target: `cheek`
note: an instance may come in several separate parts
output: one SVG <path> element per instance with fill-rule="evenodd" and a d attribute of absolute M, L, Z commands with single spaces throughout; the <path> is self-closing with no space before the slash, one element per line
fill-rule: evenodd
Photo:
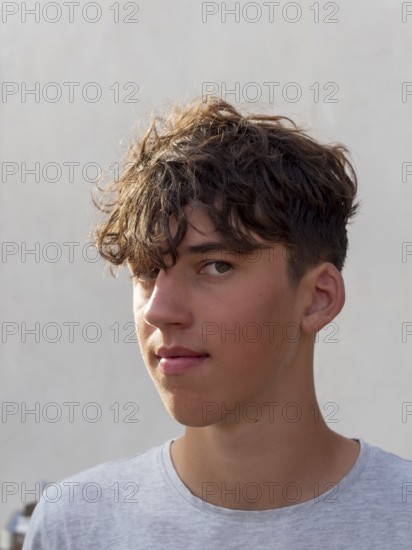
<path fill-rule="evenodd" d="M 288 324 L 293 324 L 293 316 L 285 299 L 277 296 L 258 296 L 253 299 L 246 291 L 242 297 L 232 301 L 226 300 L 210 310 L 207 321 L 210 335 L 215 331 L 215 340 L 224 344 L 232 342 L 238 344 L 240 348 L 249 343 L 273 344 L 280 340 L 279 336 Z"/>
<path fill-rule="evenodd" d="M 257 369 L 263 370 L 270 369 L 274 362 L 279 363 L 288 353 L 290 347 L 296 339 L 297 327 L 286 298 L 277 296 L 260 296 L 252 302 L 246 294 L 246 298 L 220 308 L 216 308 L 211 316 L 212 321 L 207 326 L 207 339 L 205 345 L 208 352 L 218 360 L 225 364 L 225 368 L 247 377 L 252 376 Z"/>

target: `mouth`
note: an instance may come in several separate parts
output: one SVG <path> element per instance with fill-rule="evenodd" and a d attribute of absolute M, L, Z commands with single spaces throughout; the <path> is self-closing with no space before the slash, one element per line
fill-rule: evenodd
<path fill-rule="evenodd" d="M 203 365 L 205 361 L 209 356 L 209 354 L 187 349 L 188 348 L 172 349 L 160 348 L 156 354 L 157 359 L 159 360 L 158 365 L 159 370 L 164 374 L 179 374 L 194 370 Z"/>
<path fill-rule="evenodd" d="M 160 359 L 164 358 L 167 359 L 171 359 L 182 358 L 186 358 L 184 357 L 191 358 L 206 357 L 209 355 L 207 354 L 194 354 L 192 355 L 155 355 Z"/>
<path fill-rule="evenodd" d="M 160 358 L 167 358 L 188 357 L 201 357 L 208 356 L 207 352 L 201 351 L 197 351 L 187 348 L 180 346 L 173 346 L 169 347 L 160 347 L 156 352 L 156 356 Z"/>

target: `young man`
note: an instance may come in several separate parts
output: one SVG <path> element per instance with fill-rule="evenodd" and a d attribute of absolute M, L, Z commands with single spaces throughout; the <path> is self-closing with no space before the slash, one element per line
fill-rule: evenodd
<path fill-rule="evenodd" d="M 35 509 L 24 548 L 89 549 L 93 548 L 152 549 L 272 548 L 277 549 L 412 549 L 412 463 L 357 438 L 347 438 L 331 430 L 320 413 L 314 388 L 313 362 L 316 333 L 337 316 L 346 301 L 342 272 L 347 250 L 346 224 L 356 212 L 357 179 L 342 145 L 320 145 L 286 118 L 261 115 L 242 116 L 231 104 L 210 96 L 183 107 L 175 106 L 165 119 L 155 118 L 144 136 L 129 148 L 124 173 L 103 192 L 116 200 L 96 204 L 108 217 L 95 234 L 99 252 L 113 265 L 128 265 L 133 278 L 133 308 L 142 357 L 169 413 L 186 428 L 185 435 L 131 457 L 104 463 L 59 482 L 63 496 L 56 502 L 41 501 Z M 95 498 L 81 491 L 89 482 L 95 490 Z"/>

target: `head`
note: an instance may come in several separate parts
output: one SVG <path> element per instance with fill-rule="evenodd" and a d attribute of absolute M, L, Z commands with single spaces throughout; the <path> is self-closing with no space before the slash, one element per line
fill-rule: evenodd
<path fill-rule="evenodd" d="M 228 399 L 225 388 L 233 387 L 233 377 L 241 381 L 236 396 L 240 401 L 260 394 L 263 389 L 274 392 L 273 363 L 277 361 L 277 377 L 286 369 L 298 351 L 300 339 L 285 342 L 284 323 L 293 323 L 301 327 L 304 313 L 305 328 L 334 317 L 343 305 L 343 288 L 336 290 L 334 303 L 320 317 L 312 314 L 319 309 L 312 299 L 317 281 L 329 288 L 340 283 L 348 245 L 346 226 L 360 204 L 354 203 L 357 187 L 356 175 L 342 144 L 321 145 L 286 117 L 266 115 L 243 115 L 227 102 L 210 96 L 182 106 L 175 104 L 166 117 L 154 117 L 145 133 L 128 147 L 123 174 L 103 190 L 103 198 L 95 204 L 107 217 L 94 236 L 100 254 L 112 265 L 128 264 L 135 275 L 134 292 L 134 309 L 142 353 L 169 409 L 179 421 L 188 420 L 184 413 L 202 399 Z M 182 377 L 165 382 L 157 378 L 154 350 L 162 345 L 182 345 L 233 364 L 227 370 L 219 369 L 218 384 L 208 385 L 211 373 L 207 371 L 182 389 Z M 257 322 L 261 329 L 267 326 L 267 335 L 258 342 L 242 337 L 239 342 L 233 333 L 232 350 L 222 338 L 222 323 L 228 328 L 237 323 Z M 219 252 L 188 255 L 183 251 L 207 241 L 219 242 L 223 249 Z M 218 334 L 209 334 L 209 343 L 204 340 L 206 323 L 218 325 Z M 220 274 L 205 265 L 206 260 L 220 262 Z M 250 361 L 260 361 L 262 371 L 250 370 Z M 278 335 L 273 332 L 276 322 L 281 328 Z M 216 397 L 216 386 L 222 391 Z"/>
<path fill-rule="evenodd" d="M 290 283 L 295 287 L 308 269 L 322 262 L 330 262 L 341 272 L 344 266 L 348 245 L 346 226 L 358 209 L 359 203 L 354 203 L 357 187 L 356 174 L 346 155 L 347 151 L 341 144 L 321 145 L 286 117 L 254 114 L 243 115 L 222 99 L 209 96 L 197 99 L 185 106 L 174 104 L 166 117 L 154 116 L 145 134 L 130 144 L 124 159 L 125 169 L 119 178 L 104 189 L 102 198 L 93 203 L 108 217 L 94 235 L 99 253 L 113 265 L 122 265 L 131 260 L 143 270 L 149 268 L 164 268 L 166 254 L 170 254 L 173 262 L 177 260 L 177 248 L 183 239 L 188 226 L 184 206 L 193 203 L 202 205 L 218 232 L 227 243 L 241 252 L 249 252 L 267 246 L 250 237 L 250 232 L 257 234 L 267 243 L 281 243 L 287 250 L 287 269 Z M 170 233 L 169 218 L 173 215 L 177 219 L 177 229 L 173 238 Z M 115 192 L 115 202 L 104 202 Z"/>

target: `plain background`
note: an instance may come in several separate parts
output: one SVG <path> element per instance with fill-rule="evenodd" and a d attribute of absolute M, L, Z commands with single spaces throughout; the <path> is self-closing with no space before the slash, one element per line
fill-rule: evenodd
<path fill-rule="evenodd" d="M 183 428 L 169 417 L 145 369 L 132 328 L 132 286 L 125 269 L 115 280 L 100 259 L 96 262 L 87 237 L 97 214 L 90 197 L 96 172 L 93 163 L 110 174 L 110 166 L 120 162 L 136 122 L 145 122 L 152 111 L 161 114 L 172 99 L 187 101 L 202 94 L 206 83 L 212 83 L 217 94 L 247 111 L 288 115 L 309 128 L 311 135 L 324 142 L 340 141 L 349 148 L 359 179 L 360 213 L 349 228 L 350 246 L 343 274 L 346 286 L 346 305 L 335 321 L 339 331 L 328 339 L 333 327 L 321 331 L 315 354 L 317 398 L 326 415 L 335 409 L 333 429 L 348 437 L 356 437 L 412 460 L 411 415 L 402 418 L 402 410 L 412 402 L 411 337 L 402 339 L 402 323 L 412 323 L 411 257 L 401 252 L 412 239 L 412 178 L 402 178 L 402 163 L 412 162 L 411 137 L 412 96 L 402 102 L 402 83 L 411 81 L 412 15 L 402 22 L 402 3 L 391 0 L 329 3 L 283 2 L 273 6 L 273 21 L 265 3 L 226 2 L 226 8 L 238 9 L 239 21 L 224 12 L 224 4 L 184 0 L 147 2 L 100 4 L 101 19 L 91 24 L 97 13 L 91 2 L 83 17 L 78 5 L 71 23 L 68 9 L 63 7 L 61 21 L 47 22 L 56 18 L 56 8 L 41 1 L 39 22 L 29 15 L 24 23 L 20 2 L 17 15 L 3 16 L 1 60 L 3 88 L 1 114 L 2 181 L 0 186 L 2 239 L 1 302 L 2 332 L 0 393 L 2 404 L 0 471 L 3 490 L 0 523 L 3 528 L 11 513 L 33 499 L 23 488 L 32 489 L 39 480 L 55 481 L 110 459 L 129 456 L 183 433 Z M 92 81 L 103 91 L 99 102 L 86 101 L 85 90 L 93 94 Z M 59 102 L 45 100 L 54 96 L 49 83 L 54 81 L 63 93 Z M 24 86 L 32 90 L 38 81 L 41 97 L 24 96 Z M 13 498 L 4 493 L 5 482 L 19 487 Z M 72 103 L 64 82 L 77 82 Z M 24 162 L 29 170 L 39 163 L 40 176 L 24 174 Z M 40 418 L 23 414 L 38 403 Z M 68 402 L 78 402 L 70 423 Z M 53 181 L 57 173 L 49 163 L 59 163 L 62 176 Z M 95 412 L 94 403 L 101 409 L 101 419 L 92 423 Z M 270 98 L 268 82 L 279 82 Z M 66 163 L 75 163 L 72 181 Z M 71 340 L 68 323 L 77 323 Z M 57 405 L 63 416 L 53 423 Z M 38 338 L 23 331 L 37 328 Z M 128 14 L 139 22 L 124 22 Z M 72 256 L 66 243 L 74 243 Z M 338 22 L 327 24 L 328 15 Z M 37 255 L 24 253 L 37 248 Z M 238 95 L 227 93 L 237 87 Z M 113 21 L 118 8 L 119 22 Z"/>

